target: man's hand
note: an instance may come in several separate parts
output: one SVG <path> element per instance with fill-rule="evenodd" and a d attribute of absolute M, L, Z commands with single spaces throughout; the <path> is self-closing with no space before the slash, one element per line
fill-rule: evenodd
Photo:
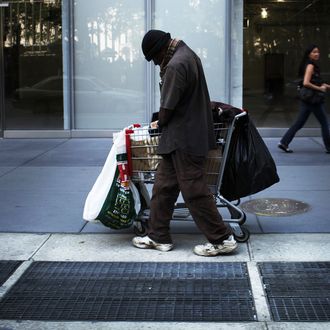
<path fill-rule="evenodd" d="M 158 127 L 158 120 L 156 121 L 154 121 L 150 123 L 150 128 L 155 129 L 159 128 Z"/>

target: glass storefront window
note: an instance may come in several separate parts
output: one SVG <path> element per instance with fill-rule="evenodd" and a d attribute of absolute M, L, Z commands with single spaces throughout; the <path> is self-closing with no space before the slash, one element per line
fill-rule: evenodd
<path fill-rule="evenodd" d="M 134 122 L 147 122 L 150 118 L 150 112 L 159 110 L 159 68 L 147 63 L 142 55 L 141 42 L 144 34 L 150 27 L 167 31 L 174 37 L 182 39 L 199 55 L 203 63 L 211 98 L 247 108 L 258 127 L 277 128 L 288 127 L 295 118 L 299 103 L 296 94 L 298 64 L 305 48 L 312 43 L 319 44 L 321 52 L 321 74 L 330 83 L 330 31 L 329 26 L 330 2 L 326 0 L 308 1 L 202 0 L 100 0 L 92 2 L 85 0 L 10 0 L 1 2 L 1 84 L 0 135 L 7 130 L 106 130 L 119 129 Z M 319 127 L 318 123 L 312 115 L 304 127 Z M 328 92 L 326 104 L 330 101 Z"/>
<path fill-rule="evenodd" d="M 6 6 L 2 7 L 3 11 L 3 45 L 4 86 L 5 102 L 4 129 L 36 129 L 41 130 L 48 129 L 63 129 L 63 116 L 62 51 L 61 0 L 33 1 L 12 0 L 7 2 Z"/>
<path fill-rule="evenodd" d="M 170 32 L 172 37 L 181 39 L 191 48 L 195 51 L 202 61 L 209 90 L 211 100 L 227 100 L 226 68 L 226 36 L 227 32 L 226 27 L 227 22 L 226 17 L 227 10 L 226 5 L 227 1 L 219 0 L 206 1 L 194 0 L 168 0 L 166 1 L 155 1 L 155 28 Z M 156 95 L 159 94 L 158 86 L 159 76 L 158 77 L 159 70 L 157 70 L 155 79 L 156 85 Z M 159 97 L 156 96 L 156 104 L 159 104 Z"/>
<path fill-rule="evenodd" d="M 74 1 L 74 8 L 74 51 L 75 75 L 73 80 L 75 107 L 74 125 L 76 129 L 120 129 L 132 123 L 146 122 L 145 69 L 144 59 L 141 55 L 141 42 L 145 29 L 145 9 L 143 0 L 99 0 L 93 4 L 89 1 Z"/>
<path fill-rule="evenodd" d="M 320 65 L 323 78 L 330 83 L 330 23 L 329 19 L 330 11 L 330 2 L 326 0 L 312 1 L 263 1 L 245 0 L 244 5 L 244 45 L 243 102 L 244 108 L 248 109 L 258 127 L 287 127 L 291 125 L 296 116 L 300 102 L 297 98 L 298 68 L 305 49 L 308 45 L 313 44 L 319 45 L 321 53 Z M 319 124 L 313 116 L 312 115 L 304 127 L 319 127 Z"/>

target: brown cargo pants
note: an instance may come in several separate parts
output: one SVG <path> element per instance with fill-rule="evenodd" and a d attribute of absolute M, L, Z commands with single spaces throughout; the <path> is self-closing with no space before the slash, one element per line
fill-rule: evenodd
<path fill-rule="evenodd" d="M 229 237 L 232 232 L 230 228 L 223 222 L 222 218 L 217 209 L 213 195 L 209 190 L 205 178 L 205 168 L 206 158 L 187 154 L 179 150 L 177 150 L 168 155 L 164 155 L 157 169 L 155 181 L 153 188 L 150 209 L 150 218 L 148 224 L 148 236 L 155 241 L 159 243 L 172 243 L 172 239 L 170 233 L 170 222 L 173 216 L 174 206 L 181 191 L 184 200 L 195 222 L 199 229 L 206 237 L 209 242 L 214 244 L 218 244 Z"/>

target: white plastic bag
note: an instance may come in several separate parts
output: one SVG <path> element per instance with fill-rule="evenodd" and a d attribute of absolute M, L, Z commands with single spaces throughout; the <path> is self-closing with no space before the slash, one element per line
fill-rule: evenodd
<path fill-rule="evenodd" d="M 113 145 L 109 153 L 101 172 L 98 177 L 87 197 L 85 203 L 83 213 L 83 219 L 87 221 L 95 222 L 99 222 L 97 218 L 101 211 L 103 207 L 111 187 L 114 182 L 117 166 L 117 162 L 116 158 L 117 154 L 126 153 L 126 146 L 125 133 L 126 129 L 123 130 L 113 135 Z M 138 191 L 133 182 L 129 181 L 129 187 L 132 192 L 134 200 L 134 206 L 136 215 L 140 211 L 141 205 Z"/>

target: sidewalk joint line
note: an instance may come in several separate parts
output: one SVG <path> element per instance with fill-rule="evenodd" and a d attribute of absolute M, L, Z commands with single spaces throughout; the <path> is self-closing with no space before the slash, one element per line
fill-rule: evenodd
<path fill-rule="evenodd" d="M 64 141 L 49 149 L 37 155 L 31 159 L 29 159 L 22 163 L 16 166 L 7 166 L 10 167 L 14 167 L 12 168 L 6 172 L 1 174 L 0 177 L 1 178 L 13 172 L 19 168 L 23 167 L 29 163 L 30 162 L 36 159 L 41 156 L 42 156 L 48 152 L 51 151 L 67 142 L 68 139 Z"/>
<path fill-rule="evenodd" d="M 36 249 L 29 258 L 28 260 L 34 261 L 34 257 L 43 247 L 48 241 L 51 237 L 54 234 L 48 234 L 48 237 L 41 243 L 39 247 L 36 248 Z"/>
<path fill-rule="evenodd" d="M 66 141 L 61 142 L 58 144 L 43 152 L 42 152 L 34 157 L 28 160 L 27 160 L 23 163 L 16 167 L 16 169 L 20 167 L 23 167 L 34 160 L 38 158 L 55 149 L 67 142 L 69 139 L 64 140 Z"/>
<path fill-rule="evenodd" d="M 88 221 L 83 220 L 85 221 L 85 223 L 80 230 L 79 233 L 83 233 L 82 232 L 87 225 Z"/>

